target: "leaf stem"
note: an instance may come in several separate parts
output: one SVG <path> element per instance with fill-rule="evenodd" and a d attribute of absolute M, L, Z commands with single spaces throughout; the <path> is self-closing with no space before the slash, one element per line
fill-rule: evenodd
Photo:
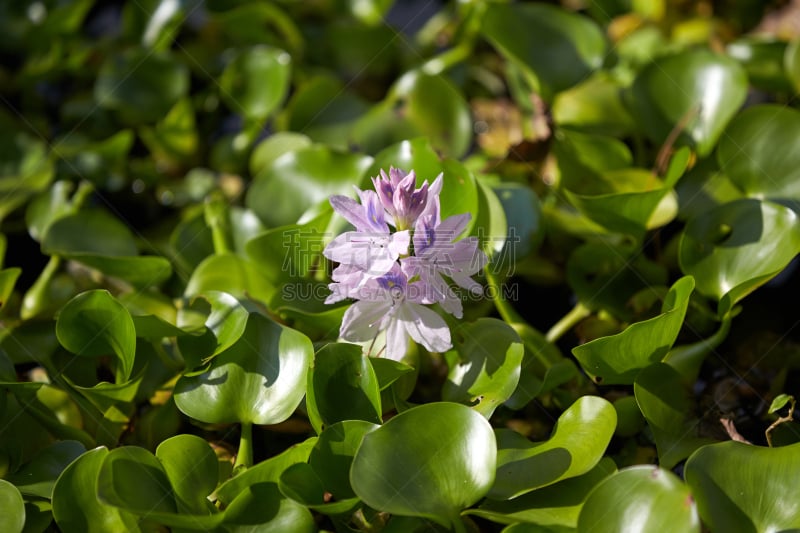
<path fill-rule="evenodd" d="M 238 451 L 234 465 L 234 472 L 238 469 L 245 469 L 251 467 L 253 463 L 252 429 L 252 422 L 243 422 L 241 425 L 240 441 Z"/>
<path fill-rule="evenodd" d="M 490 267 L 484 270 L 491 294 L 497 295 L 494 300 L 495 307 L 503 320 L 510 324 L 513 323 L 525 323 L 525 320 L 520 316 L 509 302 L 503 297 L 503 293 L 500 289 L 500 285 L 497 278 L 494 273 L 491 272 Z"/>
<path fill-rule="evenodd" d="M 20 317 L 25 320 L 33 317 L 43 310 L 47 305 L 47 289 L 50 282 L 60 266 L 61 262 L 61 257 L 57 255 L 52 255 L 37 279 L 31 287 L 25 294 L 22 301 L 20 313 Z"/>
<path fill-rule="evenodd" d="M 579 301 L 573 308 L 548 330 L 545 337 L 548 342 L 554 343 L 579 322 L 591 314 L 591 310 L 585 306 Z"/>
<path fill-rule="evenodd" d="M 732 318 L 732 314 L 728 313 L 723 319 L 718 330 L 712 336 L 694 343 L 680 346 L 672 348 L 664 359 L 664 361 L 680 373 L 686 383 L 693 383 L 696 379 L 703 361 L 708 354 L 725 340 L 730 330 Z"/>
<path fill-rule="evenodd" d="M 789 410 L 787 415 L 779 418 L 768 427 L 765 432 L 766 439 L 769 447 L 773 447 L 772 440 L 771 432 L 779 425 L 793 420 L 794 412 L 796 404 L 794 397 L 789 397 L 790 405 Z"/>

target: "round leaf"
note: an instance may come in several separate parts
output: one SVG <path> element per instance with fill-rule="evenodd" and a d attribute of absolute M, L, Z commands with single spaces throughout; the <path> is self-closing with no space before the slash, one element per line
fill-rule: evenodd
<path fill-rule="evenodd" d="M 682 271 L 694 277 L 699 291 L 720 300 L 719 312 L 722 316 L 731 309 L 734 304 L 780 272 L 800 250 L 800 225 L 797 214 L 789 208 L 774 203 L 743 199 L 719 206 L 690 220 L 685 227 L 679 250 L 679 259 Z"/>
<path fill-rule="evenodd" d="M 489 3 L 484 15 L 482 29 L 485 36 L 507 57 L 519 63 L 538 79 L 544 94 L 549 97 L 582 81 L 594 70 L 602 65 L 606 52 L 606 44 L 601 29 L 590 19 L 553 6 L 541 4 L 511 4 Z"/>
<path fill-rule="evenodd" d="M 783 106 L 773 105 L 758 105 L 745 110 L 734 119 L 726 130 L 726 134 L 720 141 L 717 156 L 721 168 L 735 185 L 750 197 L 788 200 L 800 205 L 800 111 Z"/>
<path fill-rule="evenodd" d="M 250 120 L 261 120 L 269 116 L 282 102 L 288 92 L 291 68 L 291 58 L 285 51 L 262 45 L 258 45 L 247 49 L 240 50 L 227 66 L 219 80 L 222 98 L 231 110 L 244 116 Z"/>
<path fill-rule="evenodd" d="M 15 473 L 6 477 L 7 480 L 14 484 L 23 495 L 52 499 L 52 492 L 55 481 L 66 467 L 86 451 L 85 447 L 79 442 L 71 440 L 58 441 L 38 452 L 34 458 Z"/>
<path fill-rule="evenodd" d="M 700 523 L 694 501 L 687 487 L 671 472 L 654 466 L 640 465 L 622 470 L 604 480 L 591 492 L 580 513 L 577 529 L 578 533 L 642 533 L 661 530 L 668 524 L 669 530 L 690 533 L 700 531 Z"/>
<path fill-rule="evenodd" d="M 752 533 L 764 531 L 787 531 L 800 529 L 800 500 L 796 496 L 797 473 L 800 469 L 800 444 L 774 448 L 755 446 L 734 441 L 730 441 L 702 447 L 691 456 L 685 465 L 685 477 L 696 498 L 700 516 L 713 532 Z"/>
<path fill-rule="evenodd" d="M 99 470 L 97 482 L 97 494 L 101 500 L 139 515 L 146 515 L 152 512 L 175 513 L 176 509 L 174 499 L 169 481 L 160 463 L 148 450 L 134 446 L 124 446 L 110 451 L 104 458 Z"/>
<path fill-rule="evenodd" d="M 174 493 L 178 512 L 188 514 L 209 514 L 209 502 L 207 497 L 217 486 L 219 471 L 217 456 L 205 440 L 193 435 L 177 435 L 162 442 L 158 447 L 155 454 L 168 478 Z"/>
<path fill-rule="evenodd" d="M 118 360 L 118 382 L 127 381 L 130 377 L 133 367 L 136 345 L 136 336 L 134 322 L 126 308 L 106 290 L 92 290 L 77 295 L 63 307 L 56 322 L 56 334 L 60 343 L 68 350 L 76 355 L 92 357 L 114 353 Z"/>
<path fill-rule="evenodd" d="M 559 417 L 553 434 L 549 440 L 539 443 L 533 443 L 521 435 L 510 430 L 498 430 L 498 463 L 496 480 L 489 494 L 491 499 L 511 499 L 541 487 L 553 484 L 561 480 L 581 475 L 591 470 L 601 459 L 613 435 L 616 425 L 616 412 L 612 404 L 600 397 L 585 396 L 580 398 Z"/>
<path fill-rule="evenodd" d="M 59 477 L 53 489 L 53 517 L 61 530 L 69 533 L 74 532 L 103 533 L 109 531 L 127 531 L 136 532 L 140 531 L 135 516 L 127 512 L 99 501 L 97 495 L 97 484 L 99 471 L 104 459 L 108 456 L 109 452 L 106 448 L 102 447 L 87 452 L 70 464 Z"/>
<path fill-rule="evenodd" d="M 328 199 L 331 194 L 353 195 L 353 186 L 361 183 L 365 172 L 372 162 L 372 158 L 363 155 L 335 152 L 322 144 L 309 147 L 287 153 L 267 165 L 256 177 L 248 191 L 246 198 L 246 206 L 257 214 L 266 225 L 271 227 L 293 224 L 310 208 Z"/>
<path fill-rule="evenodd" d="M 393 514 L 429 518 L 445 526 L 460 521 L 459 512 L 473 504 L 485 495 L 494 480 L 496 445 L 491 426 L 481 415 L 463 405 L 450 403 L 429 403 L 404 411 L 379 428 L 365 435 L 353 461 L 350 478 L 355 493 L 372 508 Z"/>
<path fill-rule="evenodd" d="M 50 224 L 42 242 L 42 248 L 46 253 L 64 255 L 84 253 L 115 257 L 136 256 L 138 252 L 131 231 L 118 219 L 105 211 L 97 209 L 85 209 L 76 213 L 63 216 Z"/>
<path fill-rule="evenodd" d="M 239 423 L 273 424 L 284 421 L 291 415 L 305 394 L 306 375 L 313 356 L 313 346 L 306 336 L 292 329 L 282 326 L 259 314 L 251 313 L 243 334 L 233 345 L 214 358 L 208 371 L 202 374 L 181 377 L 176 384 L 174 390 L 176 404 L 180 410 L 188 416 L 207 423 Z"/>
<path fill-rule="evenodd" d="M 705 49 L 693 49 L 661 57 L 640 71 L 631 89 L 629 101 L 632 113 L 647 135 L 656 143 L 664 143 L 674 128 L 681 126 L 682 134 L 678 142 L 688 142 L 695 147 L 699 155 L 704 156 L 711 152 L 728 123 L 745 100 L 748 84 L 747 77 L 742 67 L 734 60 Z"/>
<path fill-rule="evenodd" d="M 22 533 L 26 519 L 25 505 L 21 494 L 13 484 L 3 479 L 0 479 L 0 509 L 2 509 L 2 514 L 0 514 L 0 530 L 10 533 Z"/>
<path fill-rule="evenodd" d="M 189 88 L 189 72 L 185 65 L 180 63 L 167 52 L 154 52 L 140 48 L 130 48 L 125 52 L 114 55 L 108 58 L 101 68 L 94 87 L 94 96 L 100 106 L 118 111 L 126 122 L 136 124 L 153 122 L 167 114 L 180 98 L 186 95 Z"/>
<path fill-rule="evenodd" d="M 306 404 L 309 418 L 318 432 L 324 427 L 345 420 L 362 420 L 375 423 L 381 423 L 381 404 L 379 386 L 375 373 L 368 359 L 362 352 L 362 346 L 342 343 L 333 343 L 325 346 L 316 353 L 313 367 L 309 374 Z"/>

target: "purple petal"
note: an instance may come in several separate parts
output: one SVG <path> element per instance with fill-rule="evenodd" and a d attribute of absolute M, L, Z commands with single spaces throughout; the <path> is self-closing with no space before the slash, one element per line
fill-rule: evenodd
<path fill-rule="evenodd" d="M 348 197 L 341 195 L 335 195 L 330 197 L 329 201 L 334 210 L 357 229 L 362 231 L 370 225 L 365 216 L 365 211 L 364 207 L 354 200 Z"/>
<path fill-rule="evenodd" d="M 380 330 L 381 323 L 391 307 L 391 303 L 384 301 L 366 301 L 362 300 L 355 303 L 345 312 L 340 330 L 340 337 L 345 340 L 359 342 L 370 340 L 374 338 Z"/>
<path fill-rule="evenodd" d="M 419 304 L 407 302 L 399 308 L 397 319 L 402 321 L 404 327 L 413 340 L 422 345 L 431 352 L 443 352 L 452 348 L 450 331 L 444 320 L 435 312 Z"/>

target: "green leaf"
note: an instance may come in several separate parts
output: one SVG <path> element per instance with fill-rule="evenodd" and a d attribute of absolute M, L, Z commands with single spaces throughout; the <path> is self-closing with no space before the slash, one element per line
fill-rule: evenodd
<path fill-rule="evenodd" d="M 734 60 L 706 49 L 691 49 L 658 58 L 640 71 L 627 95 L 633 116 L 649 138 L 655 143 L 664 144 L 673 129 L 679 129 L 678 144 L 688 144 L 694 147 L 700 156 L 706 156 L 711 152 L 728 124 L 744 101 L 747 94 L 748 80 L 743 68 Z"/>
<path fill-rule="evenodd" d="M 499 243 L 495 241 L 493 244 L 505 245 L 500 253 L 500 257 L 494 261 L 511 267 L 537 249 L 544 237 L 544 224 L 539 198 L 531 188 L 512 183 L 500 183 L 492 186 L 492 190 L 496 195 L 504 212 L 508 230 L 507 235 L 502 236 Z M 483 206 L 480 207 L 479 216 L 483 215 Z M 487 207 L 492 210 L 498 208 L 493 206 Z M 492 238 L 492 233 L 485 233 Z"/>
<path fill-rule="evenodd" d="M 618 137 L 627 137 L 636 127 L 633 119 L 624 105 L 621 96 L 622 83 L 607 71 L 599 71 L 573 87 L 557 94 L 554 100 L 552 108 L 553 120 L 558 126 L 566 126 L 588 132 Z"/>
<path fill-rule="evenodd" d="M 282 103 L 288 92 L 291 72 L 291 57 L 285 51 L 263 45 L 258 45 L 248 48 L 239 48 L 226 67 L 219 80 L 221 98 L 230 109 L 252 121 L 259 121 L 268 117 Z"/>
<path fill-rule="evenodd" d="M 235 423 L 275 424 L 289 418 L 304 396 L 307 372 L 313 358 L 313 348 L 309 339 L 301 333 L 280 325 L 257 313 L 251 313 L 243 334 L 233 345 L 216 356 L 212 361 L 209 370 L 201 374 L 181 377 L 176 384 L 174 390 L 176 405 L 186 415 L 207 423 Z"/>
<path fill-rule="evenodd" d="M 336 152 L 323 145 L 315 145 L 288 152 L 265 167 L 255 178 L 247 193 L 245 201 L 248 208 L 255 212 L 267 226 L 273 227 L 296 223 L 307 210 L 324 201 L 334 194 L 354 195 L 353 186 L 361 184 L 364 178 L 365 172 L 372 162 L 372 158 L 365 155 Z"/>
<path fill-rule="evenodd" d="M 55 481 L 66 467 L 86 451 L 85 447 L 78 441 L 66 440 L 56 442 L 38 452 L 34 458 L 15 473 L 6 477 L 9 482 L 13 483 L 23 495 L 51 499 Z"/>
<path fill-rule="evenodd" d="M 680 242 L 679 259 L 682 272 L 694 276 L 698 291 L 706 295 L 719 299 L 719 313 L 722 317 L 740 300 L 783 270 L 800 250 L 800 226 L 797 214 L 789 208 L 769 202 L 750 199 L 743 199 L 722 205 L 692 219 L 687 224 Z"/>
<path fill-rule="evenodd" d="M 658 467 L 646 465 L 639 465 L 624 469 L 612 475 L 603 481 L 592 490 L 581 511 L 577 529 L 578 533 L 590 532 L 609 533 L 624 532 L 628 533 L 647 532 L 662 529 L 667 523 L 670 530 L 692 533 L 702 531 L 695 503 L 688 489 L 677 476 L 668 471 Z"/>
<path fill-rule="evenodd" d="M 99 106 L 117 111 L 125 122 L 131 124 L 139 124 L 153 122 L 167 114 L 180 98 L 186 95 L 189 89 L 189 72 L 185 65 L 179 62 L 168 52 L 154 52 L 139 48 L 133 48 L 110 56 L 101 67 L 94 86 L 94 96 Z"/>
<path fill-rule="evenodd" d="M 482 21 L 482 31 L 489 41 L 506 57 L 522 65 L 528 74 L 538 80 L 540 88 L 546 99 L 551 99 L 554 94 L 569 88 L 586 78 L 594 70 L 601 66 L 606 54 L 606 43 L 602 32 L 596 24 L 587 18 L 550 5 L 538 4 L 511 4 L 489 3 Z"/>
<path fill-rule="evenodd" d="M 642 369 L 664 359 L 674 343 L 682 326 L 691 294 L 694 288 L 694 281 L 691 276 L 685 276 L 673 284 L 663 301 L 660 315 L 650 319 L 632 324 L 619 334 L 599 338 L 574 348 L 572 352 L 585 370 L 597 383 L 608 384 L 631 384 Z"/>
<path fill-rule="evenodd" d="M 224 292 L 206 291 L 202 299 L 210 305 L 210 311 L 204 320 L 206 331 L 202 336 L 184 337 L 178 339 L 178 345 L 187 363 L 187 369 L 192 369 L 200 365 L 202 361 L 207 361 L 234 345 L 245 331 L 249 315 L 247 309 L 233 296 Z"/>
<path fill-rule="evenodd" d="M 97 482 L 97 493 L 100 500 L 139 515 L 146 515 L 152 512 L 163 512 L 172 513 L 176 512 L 174 497 L 170 484 L 161 464 L 151 453 L 142 448 L 134 446 L 124 446 L 110 451 L 105 456 L 99 470 Z"/>
<path fill-rule="evenodd" d="M 726 130 L 726 135 L 720 139 L 717 158 L 721 168 L 735 185 L 747 195 L 753 198 L 788 201 L 800 206 L 800 157 L 795 149 L 797 135 L 800 135 L 800 111 L 783 106 L 773 105 L 758 105 L 745 110 L 734 119 Z"/>
<path fill-rule="evenodd" d="M 185 514 L 210 514 L 210 503 L 206 497 L 217 487 L 219 471 L 217 456 L 207 442 L 201 438 L 193 435 L 176 435 L 160 443 L 155 454 L 163 469 L 171 485 L 177 506 L 177 512 Z"/>
<path fill-rule="evenodd" d="M 566 479 L 554 484 L 528 493 L 511 500 L 501 501 L 487 499 L 476 509 L 467 510 L 465 514 L 474 515 L 503 524 L 511 524 L 519 522 L 550 526 L 576 527 L 580 511 L 591 490 L 598 484 L 616 471 L 616 466 L 610 458 L 605 457 L 593 468 L 585 474 L 572 478 Z"/>
<path fill-rule="evenodd" d="M 26 520 L 25 505 L 22 496 L 16 487 L 8 481 L 0 478 L 0 507 L 3 511 L 0 517 L 0 529 L 5 532 L 12 533 L 22 533 Z"/>
<path fill-rule="evenodd" d="M 365 434 L 379 427 L 378 425 L 359 420 L 347 420 L 330 425 L 322 431 L 308 458 L 308 463 L 313 469 L 324 487 L 338 500 L 347 500 L 353 498 L 355 494 L 350 483 L 349 473 L 352 465 L 353 459 Z"/>
<path fill-rule="evenodd" d="M 501 320 L 490 318 L 481 318 L 474 322 L 463 324 L 453 331 L 455 352 L 450 352 L 453 362 L 442 391 L 442 400 L 466 403 L 489 420 L 497 407 L 510 397 L 517 387 L 524 350 L 523 345 L 516 331 Z"/>
<path fill-rule="evenodd" d="M 542 487 L 589 472 L 601 459 L 616 428 L 616 412 L 612 404 L 602 398 L 593 396 L 583 396 L 562 413 L 549 440 L 535 444 L 512 430 L 497 430 L 498 448 L 498 459 L 496 480 L 489 493 L 489 498 L 497 500 L 508 500 Z"/>
<path fill-rule="evenodd" d="M 106 448 L 102 447 L 84 453 L 68 466 L 58 478 L 53 489 L 53 516 L 58 527 L 66 533 L 104 533 L 108 531 L 127 531 L 136 532 L 140 531 L 137 518 L 132 514 L 99 501 L 97 496 L 98 476 L 102 463 L 109 453 Z"/>
<path fill-rule="evenodd" d="M 266 302 L 270 300 L 275 290 L 274 286 L 268 281 L 258 265 L 246 259 L 234 254 L 211 255 L 203 260 L 192 273 L 184 291 L 184 296 L 191 297 L 216 292 L 228 293 L 237 298 L 251 298 Z"/>
<path fill-rule="evenodd" d="M 299 463 L 293 465 L 283 472 L 279 481 L 279 488 L 284 495 L 305 506 L 318 512 L 329 515 L 342 515 L 351 514 L 360 501 L 355 497 L 344 500 L 329 502 L 325 501 L 326 493 L 324 485 L 312 466 L 306 463 Z"/>
<path fill-rule="evenodd" d="M 472 125 L 468 106 L 461 93 L 444 77 L 415 71 L 410 71 L 397 80 L 390 89 L 387 98 L 368 112 L 353 125 L 352 142 L 368 153 L 375 153 L 401 140 L 422 136 L 426 137 L 437 151 L 454 158 L 463 157 L 469 148 L 472 137 Z"/>
<path fill-rule="evenodd" d="M 494 480 L 496 445 L 491 426 L 481 415 L 463 405 L 437 402 L 417 406 L 401 413 L 380 427 L 365 435 L 353 461 L 350 478 L 355 493 L 368 505 L 378 510 L 393 514 L 428 518 L 445 526 L 460 522 L 459 513 L 476 502 L 485 495 Z"/>
<path fill-rule="evenodd" d="M 780 394 L 774 398 L 769 407 L 768 411 L 769 415 L 778 411 L 794 400 L 793 396 L 785 394 Z"/>
<path fill-rule="evenodd" d="M 117 382 L 122 383 L 129 379 L 133 368 L 136 345 L 136 336 L 134 323 L 127 309 L 114 298 L 107 290 L 93 290 L 81 293 L 68 302 L 59 313 L 56 323 L 56 334 L 60 343 L 69 351 L 80 356 L 95 357 L 114 353 L 117 357 Z"/>
<path fill-rule="evenodd" d="M 690 394 L 677 371 L 665 363 L 657 363 L 641 371 L 634 382 L 634 389 L 636 401 L 652 432 L 656 443 L 660 465 L 665 468 L 672 468 L 679 462 L 686 458 L 699 447 L 711 441 L 697 437 L 698 421 L 690 415 L 695 410 Z"/>
<path fill-rule="evenodd" d="M 312 145 L 312 141 L 307 135 L 293 131 L 288 131 L 284 132 L 277 132 L 273 134 L 261 141 L 254 147 L 250 157 L 249 166 L 251 175 L 255 176 L 263 169 L 271 165 L 274 161 L 287 152 L 297 151 Z"/>
<path fill-rule="evenodd" d="M 138 133 L 150 150 L 157 165 L 174 166 L 189 162 L 198 149 L 199 141 L 195 118 L 195 113 L 190 101 L 184 97 L 152 128 L 143 126 Z"/>
<path fill-rule="evenodd" d="M 354 344 L 338 343 L 331 343 L 320 349 L 315 355 L 313 368 L 309 371 L 306 404 L 309 418 L 316 431 L 320 433 L 324 427 L 345 420 L 361 420 L 381 424 L 381 401 L 378 381 L 368 357 L 362 353 L 362 347 Z"/>
<path fill-rule="evenodd" d="M 76 213 L 67 215 L 56 220 L 50 225 L 42 241 L 42 248 L 44 252 L 50 255 L 56 254 L 63 255 L 83 253 L 115 257 L 136 256 L 138 252 L 132 233 L 120 220 L 103 210 L 97 209 L 83 209 Z"/>
<path fill-rule="evenodd" d="M 688 460 L 685 467 L 686 480 L 694 495 L 700 515 L 711 531 L 738 533 L 754 533 L 764 531 L 794 531 L 800 528 L 800 501 L 795 497 L 791 487 L 795 487 L 796 473 L 800 467 L 800 444 L 773 448 L 760 447 L 733 441 L 729 441 L 703 447 L 696 451 Z"/>

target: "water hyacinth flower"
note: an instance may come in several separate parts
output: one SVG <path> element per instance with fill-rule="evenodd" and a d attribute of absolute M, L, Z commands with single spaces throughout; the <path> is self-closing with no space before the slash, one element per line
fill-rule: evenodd
<path fill-rule="evenodd" d="M 332 273 L 331 293 L 325 303 L 332 303 L 349 298 L 356 300 L 344 315 L 339 336 L 345 340 L 359 342 L 374 340 L 380 331 L 386 334 L 385 357 L 400 360 L 406 353 L 409 337 L 430 351 L 441 352 L 452 347 L 449 329 L 443 319 L 427 306 L 438 303 L 447 312 L 461 319 L 462 305 L 459 297 L 448 281 L 480 295 L 483 287 L 471 278 L 485 266 L 487 259 L 474 237 L 459 238 L 469 224 L 470 214 L 455 215 L 441 221 L 439 196 L 444 182 L 441 173 L 429 186 L 427 180 L 417 189 L 414 170 L 407 173 L 391 167 L 388 175 L 382 170 L 372 181 L 376 191 L 357 191 L 361 203 L 343 196 L 334 196 L 329 200 L 334 210 L 354 226 L 355 230 L 338 235 L 324 250 L 325 257 L 339 264 Z"/>

